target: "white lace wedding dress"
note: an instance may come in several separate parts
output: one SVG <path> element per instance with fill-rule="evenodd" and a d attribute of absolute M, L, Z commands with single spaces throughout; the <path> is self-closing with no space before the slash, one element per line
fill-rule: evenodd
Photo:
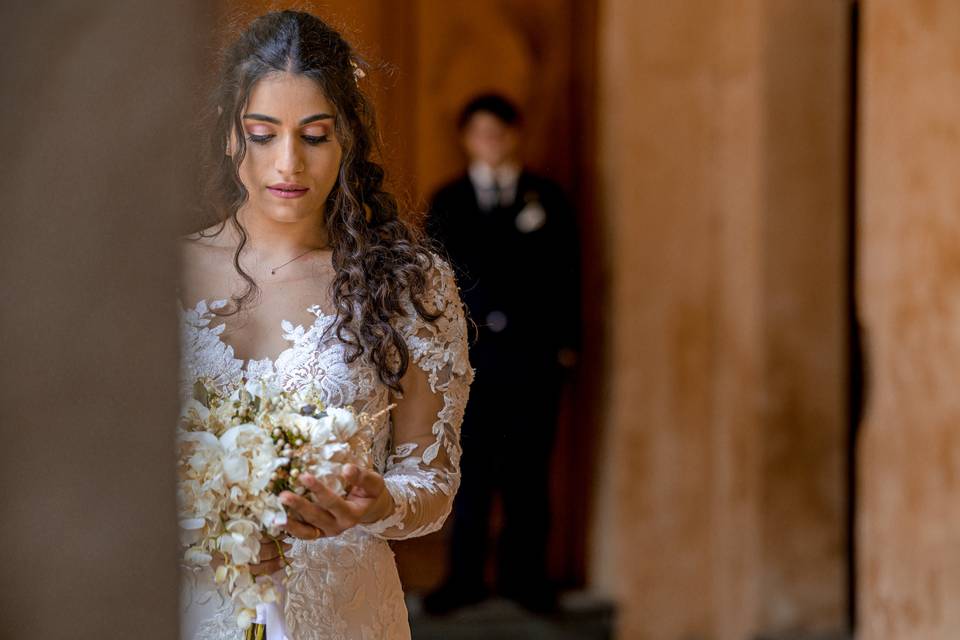
<path fill-rule="evenodd" d="M 405 338 L 410 354 L 410 364 L 424 371 L 434 394 L 443 394 L 443 405 L 433 424 L 424 424 L 422 433 L 409 441 L 394 442 L 388 413 L 375 428 L 372 445 L 373 465 L 383 476 L 398 509 L 384 521 L 351 528 L 339 536 L 311 541 L 295 539 L 288 555 L 292 565 L 286 584 L 285 620 L 288 640 L 354 639 L 399 639 L 411 637 L 394 555 L 386 540 L 421 536 L 438 530 L 448 515 L 460 480 L 460 453 L 459 432 L 473 372 L 469 364 L 463 308 L 450 267 L 438 257 L 431 273 L 427 306 L 444 311 L 435 324 L 422 320 L 407 300 L 404 315 L 395 325 Z M 389 391 L 364 356 L 349 364 L 345 360 L 345 348 L 332 331 L 325 333 L 335 319 L 315 305 L 308 309 L 316 319 L 309 327 L 295 326 L 285 320 L 280 328 L 291 345 L 275 359 L 239 361 L 219 336 L 224 329 L 203 299 L 193 308 L 181 308 L 182 353 L 181 402 L 190 396 L 193 382 L 200 376 L 209 376 L 224 388 L 237 383 L 241 376 L 276 371 L 286 389 L 318 384 L 328 406 L 349 406 L 373 414 L 388 406 Z M 242 637 L 229 604 L 184 582 L 181 634 L 184 640 L 234 640 Z M 210 306 L 225 304 L 225 300 L 210 301 Z"/>

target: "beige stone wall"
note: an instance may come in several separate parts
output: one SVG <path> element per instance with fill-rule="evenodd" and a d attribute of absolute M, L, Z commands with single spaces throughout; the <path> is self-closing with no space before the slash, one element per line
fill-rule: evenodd
<path fill-rule="evenodd" d="M 762 628 L 767 629 L 839 627 L 847 609 L 847 469 L 849 387 L 847 380 L 849 285 L 847 281 L 848 197 L 849 40 L 851 36 L 846 3 L 830 1 L 777 0 L 765 2 L 764 99 L 762 280 L 764 371 L 761 383 L 763 396 L 761 495 L 763 542 L 762 579 Z"/>
<path fill-rule="evenodd" d="M 609 411 L 594 532 L 594 583 L 612 593 L 620 603 L 620 638 L 746 638 L 761 632 L 835 629 L 844 626 L 844 526 L 845 352 L 844 251 L 847 37 L 844 6 L 834 2 L 727 0 L 713 3 L 606 0 L 600 13 L 600 185 L 610 273 Z"/>
<path fill-rule="evenodd" d="M 3 488 L 0 541 L 3 552 L 3 579 L 0 588 L 0 638 L 128 638 L 168 640 L 177 636 L 176 528 L 172 437 L 176 418 L 177 325 L 173 289 L 178 264 L 172 240 L 175 228 L 194 201 L 194 103 L 197 56 L 203 45 L 196 37 L 205 16 L 191 0 L 164 3 L 124 0 L 92 2 L 3 3 L 0 16 L 4 29 L 0 69 L 0 125 L 5 150 L 0 156 L 0 334 L 3 343 L 0 365 L 0 482 Z"/>
<path fill-rule="evenodd" d="M 866 327 L 868 376 L 872 386 L 860 444 L 859 564 L 861 636 L 864 640 L 919 640 L 956 638 L 960 628 L 960 381 L 960 180 L 960 5 L 952 0 L 915 1 L 873 0 L 864 4 L 862 98 L 862 145 L 860 305 Z"/>

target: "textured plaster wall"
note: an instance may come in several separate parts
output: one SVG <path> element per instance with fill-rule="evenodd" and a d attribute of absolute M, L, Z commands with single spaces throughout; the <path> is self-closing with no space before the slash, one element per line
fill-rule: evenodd
<path fill-rule="evenodd" d="M 608 419 L 594 529 L 593 582 L 612 593 L 620 603 L 620 638 L 746 638 L 761 632 L 842 628 L 845 608 L 844 556 L 846 388 L 843 279 L 845 266 L 846 14 L 837 2 L 727 0 L 711 3 L 607 0 L 600 11 L 600 183 L 610 271 Z"/>
<path fill-rule="evenodd" d="M 205 17 L 198 4 L 185 0 L 162 4 L 140 0 L 85 2 L 3 3 L 0 13 L 5 35 L 0 46 L 0 129 L 5 146 L 0 158 L 0 338 L 3 347 L 0 362 L 0 463 L 3 581 L 0 591 L 0 636 L 7 638 L 128 638 L 168 640 L 177 636 L 176 511 L 174 501 L 173 430 L 177 416 L 176 385 L 178 349 L 174 287 L 178 258 L 172 240 L 189 206 L 195 204 L 195 85 Z"/>
<path fill-rule="evenodd" d="M 914 1 L 876 0 L 863 4 L 862 147 L 860 300 L 866 335 L 870 397 L 860 445 L 859 565 L 861 636 L 864 640 L 920 640 L 957 638 L 960 621 L 960 311 L 960 130 L 960 4 L 950 0 Z"/>

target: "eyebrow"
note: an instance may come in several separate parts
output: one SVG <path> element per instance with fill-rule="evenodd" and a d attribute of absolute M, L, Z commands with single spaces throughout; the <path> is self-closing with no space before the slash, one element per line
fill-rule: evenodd
<path fill-rule="evenodd" d="M 278 125 L 282 123 L 279 119 L 266 115 L 255 113 L 248 113 L 243 116 L 243 119 L 257 120 L 272 123 Z M 319 120 L 334 119 L 333 115 L 325 113 L 319 113 L 304 118 L 300 120 L 299 125 L 302 126 Z"/>

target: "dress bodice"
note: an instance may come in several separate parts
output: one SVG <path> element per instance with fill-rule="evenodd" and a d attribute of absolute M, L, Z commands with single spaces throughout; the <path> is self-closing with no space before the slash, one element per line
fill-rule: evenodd
<path fill-rule="evenodd" d="M 290 345 L 274 359 L 270 358 L 243 360 L 235 357 L 233 348 L 221 339 L 225 326 L 223 322 L 215 324 L 216 316 L 212 311 L 226 305 L 229 300 L 220 299 L 212 301 L 201 300 L 192 308 L 181 307 L 181 341 L 182 349 L 180 387 L 180 402 L 185 402 L 192 392 L 192 381 L 206 375 L 218 386 L 225 389 L 237 385 L 243 379 L 273 374 L 284 389 L 291 390 L 312 386 L 319 390 L 322 402 L 327 406 L 344 407 L 351 406 L 357 411 L 374 415 L 386 407 L 389 401 L 389 390 L 378 379 L 376 370 L 365 357 L 347 362 L 346 348 L 335 335 L 335 315 L 325 314 L 317 304 L 306 308 L 316 319 L 307 327 L 283 320 L 278 328 Z M 372 426 L 373 439 L 368 450 L 373 452 L 373 466 L 383 473 L 389 437 L 389 417 L 385 413 Z"/>
<path fill-rule="evenodd" d="M 390 630 L 407 623 L 392 553 L 384 540 L 422 536 L 440 528 L 449 513 L 460 479 L 460 427 L 473 373 L 468 360 L 465 315 L 451 268 L 435 256 L 424 305 L 441 314 L 433 323 L 418 316 L 410 299 L 404 301 L 404 314 L 394 321 L 409 350 L 411 367 L 416 367 L 425 377 L 433 394 L 443 396 L 442 407 L 433 422 L 397 439 L 387 411 L 373 425 L 370 466 L 381 473 L 396 507 L 392 514 L 379 522 L 356 526 L 335 537 L 311 541 L 295 540 L 289 555 L 293 564 L 288 580 L 285 618 L 296 640 L 354 637 L 406 637 L 403 632 Z M 347 348 L 336 335 L 335 316 L 323 313 L 317 304 L 307 309 L 315 318 L 308 327 L 284 320 L 279 328 L 290 345 L 275 358 L 241 360 L 220 337 L 225 327 L 212 311 L 227 300 L 201 300 L 192 307 L 180 306 L 181 353 L 180 402 L 190 398 L 194 381 L 204 375 L 224 391 L 244 379 L 274 372 L 280 385 L 289 390 L 311 385 L 319 389 L 322 401 L 329 406 L 353 406 L 356 411 L 376 414 L 387 407 L 392 396 L 365 355 L 348 363 Z M 222 607 L 213 618 L 202 622 L 194 638 L 219 640 L 238 637 L 229 611 Z"/>

